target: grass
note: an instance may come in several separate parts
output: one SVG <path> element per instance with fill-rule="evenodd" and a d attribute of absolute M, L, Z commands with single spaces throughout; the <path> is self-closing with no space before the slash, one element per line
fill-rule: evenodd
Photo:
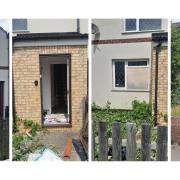
<path fill-rule="evenodd" d="M 171 115 L 173 116 L 180 117 L 180 105 L 175 105 L 177 106 L 173 106 L 171 109 Z"/>

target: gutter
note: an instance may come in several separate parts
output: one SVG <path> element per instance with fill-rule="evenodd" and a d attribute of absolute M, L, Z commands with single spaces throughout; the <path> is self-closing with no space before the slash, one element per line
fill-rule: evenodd
<path fill-rule="evenodd" d="M 157 118 L 158 114 L 158 77 L 159 63 L 159 56 L 160 48 L 162 44 L 162 42 L 158 42 L 158 45 L 156 47 L 156 62 L 155 77 L 155 97 L 154 112 L 154 126 L 157 126 L 158 122 L 157 124 L 158 120 Z"/>
<path fill-rule="evenodd" d="M 80 19 L 77 19 L 77 33 L 80 33 Z"/>

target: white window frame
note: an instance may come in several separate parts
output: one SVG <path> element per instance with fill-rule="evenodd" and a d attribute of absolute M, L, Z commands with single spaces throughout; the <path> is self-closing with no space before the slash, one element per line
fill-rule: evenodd
<path fill-rule="evenodd" d="M 140 68 L 145 67 L 149 69 L 150 68 L 150 64 L 149 59 L 112 59 L 112 64 L 113 80 L 113 90 L 131 91 L 149 91 L 150 89 L 150 79 L 149 80 L 148 78 L 148 88 L 146 89 L 128 89 L 127 86 L 127 67 L 130 68 Z M 125 87 L 116 87 L 115 84 L 115 62 L 124 62 L 125 64 Z M 147 66 L 128 66 L 128 62 L 132 62 L 130 61 L 147 61 Z M 150 75 L 150 72 L 149 70 L 149 74 Z M 149 76 L 149 78 L 150 78 L 151 77 Z"/>
<path fill-rule="evenodd" d="M 23 30 L 24 29 L 14 30 L 13 29 L 12 27 L 12 32 L 15 33 L 25 33 L 29 32 L 28 27 L 28 19 L 26 19 L 27 21 L 27 28 Z"/>
<path fill-rule="evenodd" d="M 124 19 L 124 32 L 128 32 L 126 33 L 131 32 L 149 32 L 158 31 L 162 31 L 162 18 L 161 21 L 161 28 L 160 29 L 152 30 L 139 30 L 139 20 L 144 18 L 139 18 L 141 19 L 136 19 L 136 30 L 131 30 L 127 31 L 126 28 L 126 19 Z"/>

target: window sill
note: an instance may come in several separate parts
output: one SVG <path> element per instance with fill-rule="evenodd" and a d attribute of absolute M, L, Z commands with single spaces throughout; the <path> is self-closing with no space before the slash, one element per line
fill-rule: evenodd
<path fill-rule="evenodd" d="M 46 124 L 48 125 L 42 124 L 43 129 L 44 128 L 56 128 L 54 127 L 59 128 L 63 128 L 61 127 L 67 128 L 71 128 L 72 126 L 72 124 L 68 123 L 64 123 L 60 124 L 54 124 L 50 125 Z"/>
<path fill-rule="evenodd" d="M 159 32 L 163 32 L 166 30 L 148 30 L 144 31 L 126 31 L 122 33 L 123 35 L 130 34 L 137 34 L 148 33 Z"/>
<path fill-rule="evenodd" d="M 131 89 L 115 89 L 115 88 L 110 91 L 115 92 L 150 92 L 149 88 L 148 90 L 141 90 L 133 89 L 135 90 Z"/>
<path fill-rule="evenodd" d="M 29 33 L 29 31 L 27 30 L 15 30 L 11 33 L 17 33 L 15 34 L 22 33 Z"/>

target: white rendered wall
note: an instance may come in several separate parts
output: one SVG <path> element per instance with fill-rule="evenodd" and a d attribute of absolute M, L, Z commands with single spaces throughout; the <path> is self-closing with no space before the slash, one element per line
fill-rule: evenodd
<path fill-rule="evenodd" d="M 137 100 L 149 102 L 150 100 L 150 91 L 132 91 L 114 90 L 113 85 L 113 76 L 112 63 L 112 59 L 148 59 L 151 65 L 151 42 L 147 42 L 143 43 L 134 43 L 112 44 L 106 44 L 94 46 L 91 47 L 93 48 L 95 47 L 96 49 L 94 53 L 93 49 L 92 50 L 92 97 L 94 102 L 98 105 L 103 106 L 105 105 L 107 101 L 111 101 L 111 107 L 113 108 L 124 109 L 131 109 L 131 104 L 133 100 Z M 150 72 L 151 74 L 151 69 Z"/>

